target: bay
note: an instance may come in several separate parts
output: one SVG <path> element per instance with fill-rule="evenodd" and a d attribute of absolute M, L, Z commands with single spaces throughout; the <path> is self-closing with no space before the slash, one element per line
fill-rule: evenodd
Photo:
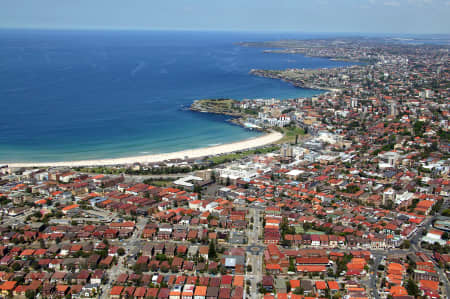
<path fill-rule="evenodd" d="M 34 162 L 111 158 L 170 152 L 238 141 L 256 136 L 261 133 L 249 131 L 228 122 L 226 117 L 192 112 L 185 109 L 196 99 L 209 98 L 288 98 L 314 96 L 322 91 L 297 88 L 280 81 L 256 77 L 249 74 L 250 69 L 319 68 L 345 66 L 349 63 L 296 55 L 263 53 L 264 49 L 238 46 L 239 41 L 261 41 L 291 38 L 314 38 L 318 35 L 275 33 L 230 32 L 150 31 L 0 30 L 0 162 Z"/>

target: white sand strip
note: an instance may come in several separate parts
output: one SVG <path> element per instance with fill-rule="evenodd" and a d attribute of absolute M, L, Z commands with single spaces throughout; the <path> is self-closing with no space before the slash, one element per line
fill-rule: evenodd
<path fill-rule="evenodd" d="M 229 153 L 258 147 L 270 144 L 279 140 L 284 136 L 281 133 L 273 131 L 260 137 L 257 137 L 237 142 L 203 148 L 187 150 L 177 152 L 138 156 L 121 158 L 90 160 L 57 162 L 44 162 L 8 163 L 4 163 L 11 167 L 68 167 L 91 166 L 122 165 L 137 163 L 148 163 L 159 162 L 172 159 L 198 158 L 208 156 Z"/>

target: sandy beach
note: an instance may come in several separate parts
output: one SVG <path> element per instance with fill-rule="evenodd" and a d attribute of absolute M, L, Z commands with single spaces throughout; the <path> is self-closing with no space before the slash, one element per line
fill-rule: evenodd
<path fill-rule="evenodd" d="M 108 159 L 86 160 L 75 161 L 53 162 L 44 162 L 6 163 L 9 167 L 68 167 L 91 166 L 123 165 L 137 163 L 150 163 L 173 159 L 198 158 L 213 155 L 218 155 L 262 146 L 270 144 L 280 140 L 284 135 L 275 131 L 262 136 L 232 143 L 203 148 L 194 149 L 168 153 L 148 155 L 119 158 Z"/>

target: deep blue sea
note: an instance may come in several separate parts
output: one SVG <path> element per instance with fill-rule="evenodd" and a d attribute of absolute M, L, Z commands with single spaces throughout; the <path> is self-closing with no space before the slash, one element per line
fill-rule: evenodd
<path fill-rule="evenodd" d="M 338 67 L 348 63 L 295 55 L 262 53 L 264 49 L 241 47 L 235 43 L 242 41 L 262 41 L 289 38 L 311 38 L 315 35 L 263 33 L 162 31 L 59 31 L 37 30 L 1 30 L 0 35 L 0 162 L 57 161 L 120 157 L 175 151 L 232 142 L 252 137 L 258 134 L 228 123 L 225 117 L 187 111 L 183 109 L 197 99 L 225 97 L 238 99 L 251 98 L 287 98 L 311 96 L 321 91 L 297 88 L 281 81 L 256 77 L 248 73 L 253 68 L 272 69 Z"/>

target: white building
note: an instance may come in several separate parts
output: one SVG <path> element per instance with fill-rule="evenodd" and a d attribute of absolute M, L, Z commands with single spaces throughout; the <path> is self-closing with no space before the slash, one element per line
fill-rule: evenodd
<path fill-rule="evenodd" d="M 400 155 L 396 152 L 394 152 L 390 151 L 392 152 L 388 152 L 381 154 L 379 154 L 378 157 L 380 160 L 378 165 L 380 169 L 392 168 L 396 166 L 398 159 L 399 161 Z"/>
<path fill-rule="evenodd" d="M 431 244 L 438 243 L 443 246 L 444 245 L 448 242 L 447 241 L 442 239 L 443 232 L 438 230 L 430 230 L 427 234 L 427 235 L 422 238 L 422 241 Z"/>
<path fill-rule="evenodd" d="M 402 194 L 395 194 L 395 202 L 396 204 L 400 204 L 404 202 L 408 202 L 410 200 L 414 197 L 414 194 L 409 192 L 405 192 Z"/>
<path fill-rule="evenodd" d="M 203 181 L 203 179 L 199 177 L 190 175 L 179 179 L 173 182 L 176 185 L 191 189 L 193 188 L 195 183 Z"/>

